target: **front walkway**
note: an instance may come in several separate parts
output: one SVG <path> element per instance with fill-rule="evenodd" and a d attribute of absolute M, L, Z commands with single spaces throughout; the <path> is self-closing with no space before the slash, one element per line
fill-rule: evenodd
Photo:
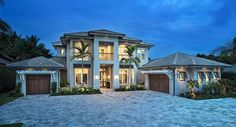
<path fill-rule="evenodd" d="M 39 95 L 23 97 L 0 107 L 0 124 L 16 122 L 22 122 L 27 126 L 70 126 L 144 126 L 161 126 L 165 127 L 172 126 L 215 126 L 236 127 L 236 99 L 221 99 L 213 100 L 195 101 L 159 93 L 150 91 L 137 91 L 135 92 L 106 92 L 101 95 L 86 95 L 64 96 L 56 96 L 50 97 L 47 95 Z"/>

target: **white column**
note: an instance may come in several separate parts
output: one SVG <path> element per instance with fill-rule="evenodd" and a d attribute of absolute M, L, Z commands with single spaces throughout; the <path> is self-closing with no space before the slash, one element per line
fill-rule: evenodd
<path fill-rule="evenodd" d="M 93 66 L 93 68 L 92 66 L 93 71 L 92 75 L 94 76 L 92 76 L 93 80 L 93 88 L 95 89 L 99 89 L 100 87 L 100 70 L 99 55 L 99 40 L 95 35 L 94 39 L 93 48 L 93 64 L 92 62 Z"/>
<path fill-rule="evenodd" d="M 194 80 L 198 80 L 198 73 L 197 69 L 193 69 L 193 78 Z"/>
<path fill-rule="evenodd" d="M 75 72 L 73 64 L 73 60 L 70 59 L 73 57 L 71 57 L 73 54 L 73 49 L 74 51 L 73 46 L 73 42 L 74 41 L 70 40 L 70 43 L 69 47 L 70 45 L 69 52 L 69 56 L 68 54 L 69 58 L 69 62 L 68 60 L 69 64 L 69 73 L 66 74 L 69 74 L 70 84 L 71 87 L 74 87 L 75 85 L 75 76 L 74 72 Z"/>
<path fill-rule="evenodd" d="M 116 39 L 114 39 L 114 56 L 113 71 L 113 76 L 114 74 L 113 79 L 113 89 L 118 88 L 120 87 L 119 80 L 119 47 L 118 38 Z"/>
<path fill-rule="evenodd" d="M 145 80 L 144 84 L 146 89 L 149 90 L 149 78 L 148 74 L 144 74 L 145 78 Z"/>

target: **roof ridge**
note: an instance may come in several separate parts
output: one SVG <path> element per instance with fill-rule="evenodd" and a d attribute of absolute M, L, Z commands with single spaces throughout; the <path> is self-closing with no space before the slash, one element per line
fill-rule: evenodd
<path fill-rule="evenodd" d="M 173 63 L 174 64 L 176 64 L 178 57 L 178 51 L 175 55 L 175 57 Z"/>

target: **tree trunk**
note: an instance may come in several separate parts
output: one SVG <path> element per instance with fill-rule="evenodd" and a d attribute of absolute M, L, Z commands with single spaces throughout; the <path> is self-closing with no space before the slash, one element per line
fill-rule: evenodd
<path fill-rule="evenodd" d="M 132 80 L 131 75 L 131 63 L 129 63 L 129 77 L 128 75 L 129 85 L 130 85 L 132 81 L 130 80 Z"/>
<path fill-rule="evenodd" d="M 84 86 L 83 79 L 83 67 L 84 69 L 83 62 L 83 56 L 82 58 L 81 64 L 82 66 L 82 74 L 81 78 L 82 76 L 81 81 L 81 86 Z"/>

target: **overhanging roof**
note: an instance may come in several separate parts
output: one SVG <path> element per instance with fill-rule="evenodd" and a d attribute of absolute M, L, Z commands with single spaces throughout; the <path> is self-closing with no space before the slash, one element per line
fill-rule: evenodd
<path fill-rule="evenodd" d="M 225 67 L 229 67 L 232 65 L 222 63 L 220 62 L 210 60 L 198 57 L 191 55 L 190 55 L 183 53 L 177 52 L 177 53 L 170 55 L 166 57 L 157 59 L 150 62 L 146 64 L 139 68 L 143 68 L 143 69 L 147 68 L 164 67 L 182 66 L 216 66 Z"/>
<path fill-rule="evenodd" d="M 47 68 L 51 69 L 56 68 L 64 68 L 64 65 L 63 65 L 52 60 L 46 58 L 42 56 L 38 56 L 40 57 L 37 57 L 30 59 L 20 61 L 8 64 L 6 66 L 14 68 Z"/>

